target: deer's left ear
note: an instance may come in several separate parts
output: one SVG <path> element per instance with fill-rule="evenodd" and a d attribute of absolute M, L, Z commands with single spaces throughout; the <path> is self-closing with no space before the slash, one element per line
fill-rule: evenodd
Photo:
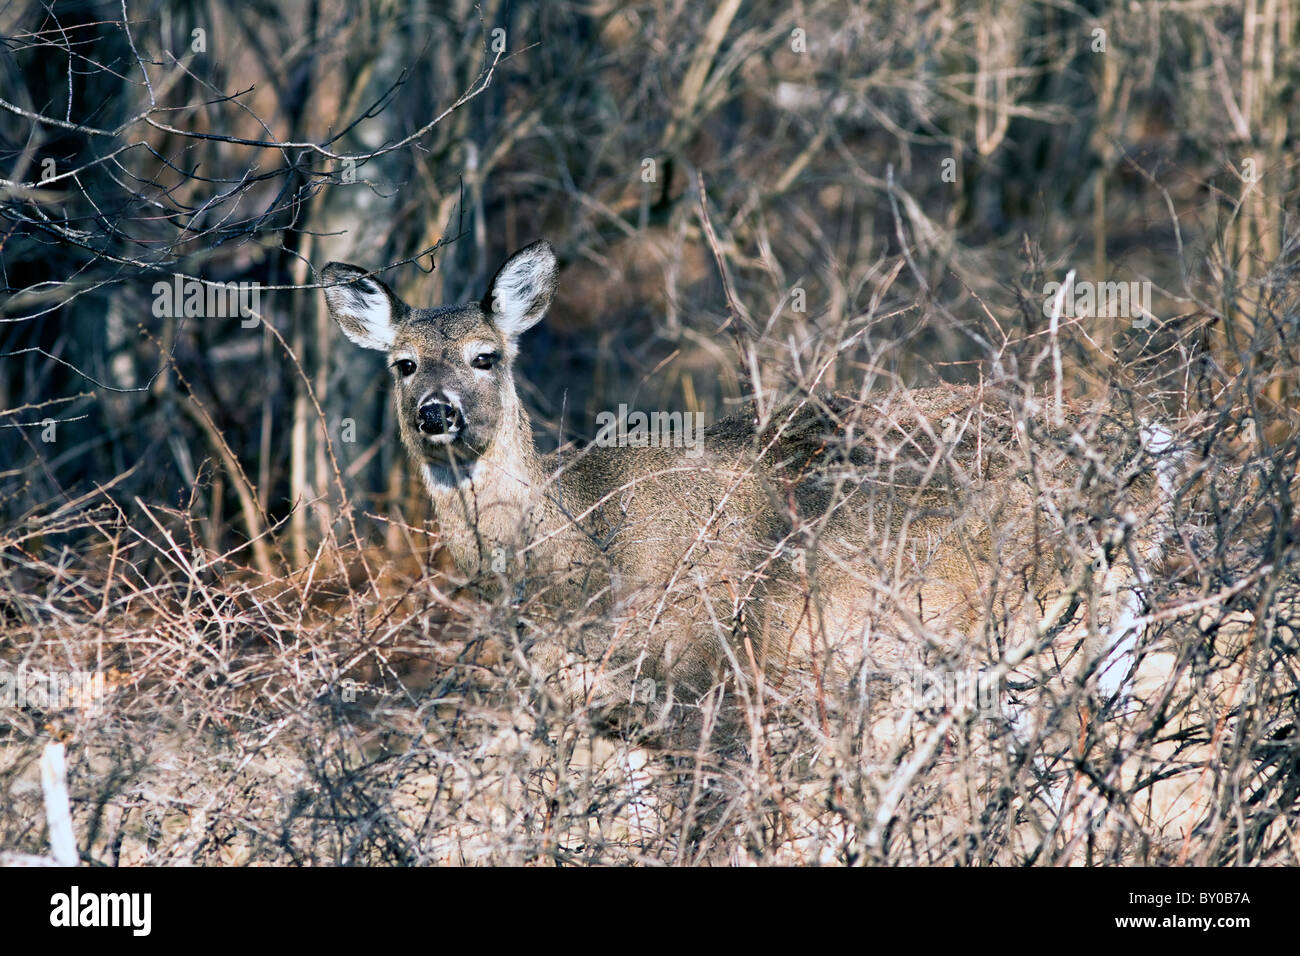
<path fill-rule="evenodd" d="M 514 253 L 500 268 L 490 284 L 482 305 L 484 311 L 503 334 L 513 339 L 538 322 L 549 308 L 557 284 L 558 266 L 553 249 L 546 240 L 539 240 Z"/>
<path fill-rule="evenodd" d="M 324 292 L 329 311 L 349 339 L 363 347 L 387 351 L 392 345 L 396 332 L 396 326 L 404 307 L 393 292 L 380 280 L 367 276 L 367 271 L 357 266 L 332 261 L 322 269 L 320 275 L 323 282 L 327 284 Z"/>

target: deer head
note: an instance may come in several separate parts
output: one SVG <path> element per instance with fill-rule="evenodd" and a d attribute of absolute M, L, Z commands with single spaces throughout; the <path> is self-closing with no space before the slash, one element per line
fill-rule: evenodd
<path fill-rule="evenodd" d="M 532 440 L 513 382 L 513 364 L 521 334 L 545 316 L 556 286 L 557 262 L 550 244 L 542 239 L 514 253 L 498 270 L 481 301 L 437 308 L 412 308 L 396 296 L 388 286 L 359 267 L 331 261 L 321 272 L 329 310 L 347 337 L 360 346 L 387 352 L 401 437 L 414 462 L 422 466 L 431 489 L 460 486 L 472 481 L 482 460 L 497 446 Z"/>

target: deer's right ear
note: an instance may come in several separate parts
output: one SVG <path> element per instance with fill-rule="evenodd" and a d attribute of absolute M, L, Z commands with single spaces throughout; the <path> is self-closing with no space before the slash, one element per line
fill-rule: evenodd
<path fill-rule="evenodd" d="M 512 341 L 539 321 L 549 308 L 557 283 L 558 265 L 553 249 L 546 240 L 539 240 L 514 253 L 500 268 L 491 282 L 483 303 L 483 309 L 501 332 Z"/>
<path fill-rule="evenodd" d="M 387 351 L 393 344 L 400 307 L 399 300 L 383 282 L 367 275 L 367 271 L 351 264 L 330 262 L 322 269 L 320 274 L 329 311 L 349 339 L 363 347 Z"/>

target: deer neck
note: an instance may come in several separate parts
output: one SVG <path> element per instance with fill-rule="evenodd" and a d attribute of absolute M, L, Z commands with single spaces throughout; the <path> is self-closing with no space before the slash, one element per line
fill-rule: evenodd
<path fill-rule="evenodd" d="M 431 495 L 442 538 L 461 572 L 472 575 L 482 570 L 504 571 L 538 534 L 543 521 L 546 476 L 532 437 L 531 421 L 523 408 L 514 402 L 503 416 L 501 426 L 467 479 L 454 486 L 438 481 L 427 464 L 420 471 Z"/>

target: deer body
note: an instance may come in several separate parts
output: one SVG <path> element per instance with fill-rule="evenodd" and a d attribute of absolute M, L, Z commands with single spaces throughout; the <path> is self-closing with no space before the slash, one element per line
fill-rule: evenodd
<path fill-rule="evenodd" d="M 323 271 L 329 308 L 349 339 L 389 354 L 401 438 L 430 491 L 444 541 L 462 572 L 481 576 L 505 557 L 513 574 L 554 603 L 599 620 L 588 647 L 538 652 L 546 671 L 562 675 L 570 699 L 618 719 L 646 679 L 656 687 L 654 720 L 665 726 L 684 709 L 699 718 L 701 702 L 729 682 L 764 682 L 775 691 L 896 673 L 921 652 L 962 656 L 965 645 L 1017 639 L 1034 630 L 1037 612 L 1066 587 L 1058 562 L 1061 542 L 1074 536 L 1089 553 L 1105 550 L 1108 532 L 1054 496 L 1103 479 L 1148 519 L 1156 508 L 1136 427 L 1118 433 L 1129 448 L 1114 467 L 1078 460 L 1066 439 L 1057 457 L 1025 468 L 1023 422 L 973 389 L 952 386 L 895 393 L 880 401 L 845 405 L 808 396 L 758 422 L 752 413 L 723 420 L 706 429 L 699 457 L 675 449 L 589 447 L 574 453 L 539 455 L 510 371 L 520 336 L 546 313 L 556 284 L 556 259 L 543 241 L 516 252 L 499 270 L 482 302 L 440 309 L 412 309 L 358 267 L 331 263 Z M 1108 648 L 1094 646 L 1079 659 L 1086 672 Z M 1144 556 L 1155 546 L 1149 533 L 1134 538 Z M 1132 572 L 1111 588 L 1112 598 L 1135 578 Z"/>

